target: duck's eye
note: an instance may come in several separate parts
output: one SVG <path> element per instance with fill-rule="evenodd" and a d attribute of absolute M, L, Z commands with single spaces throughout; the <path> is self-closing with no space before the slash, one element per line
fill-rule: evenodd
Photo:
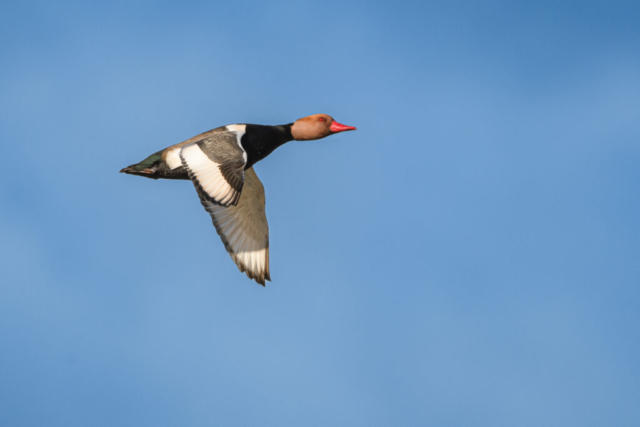
<path fill-rule="evenodd" d="M 317 119 L 320 121 L 318 122 L 324 122 L 325 120 L 325 119 L 321 117 L 322 118 Z"/>

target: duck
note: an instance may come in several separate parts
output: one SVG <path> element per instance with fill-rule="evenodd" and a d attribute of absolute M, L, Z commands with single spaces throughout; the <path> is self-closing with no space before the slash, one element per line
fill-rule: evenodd
<path fill-rule="evenodd" d="M 267 280 L 271 281 L 269 263 L 269 232 L 265 209 L 265 193 L 263 185 L 252 167 L 286 142 L 318 140 L 341 132 L 358 130 L 354 127 L 341 124 L 326 114 L 316 114 L 298 119 L 292 123 L 281 125 L 233 124 L 218 127 L 156 152 L 138 163 L 124 168 L 119 172 L 154 179 L 191 180 L 202 205 L 211 217 L 213 224 L 227 251 L 241 272 L 264 287 Z"/>

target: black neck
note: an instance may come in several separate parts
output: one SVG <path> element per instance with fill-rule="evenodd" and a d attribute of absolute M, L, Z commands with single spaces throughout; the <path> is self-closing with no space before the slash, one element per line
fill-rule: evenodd
<path fill-rule="evenodd" d="M 270 154 L 278 147 L 293 139 L 291 132 L 292 124 L 273 126 L 268 126 L 247 124 L 245 133 L 241 140 L 242 145 L 247 154 L 247 164 L 245 169 L 247 169 Z"/>

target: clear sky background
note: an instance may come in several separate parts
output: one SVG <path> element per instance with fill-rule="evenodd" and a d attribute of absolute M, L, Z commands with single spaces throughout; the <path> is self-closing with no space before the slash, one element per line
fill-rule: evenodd
<path fill-rule="evenodd" d="M 3 152 L 0 211 L 0 426 L 640 426 L 640 5 L 634 1 L 516 2 L 151 2 L 4 1 L 0 6 L 0 138 Z M 255 167 L 265 186 L 271 235 L 271 281 L 265 289 L 241 275 L 226 253 L 189 181 L 153 181 L 117 172 L 158 150 L 212 128 L 231 123 L 281 124 L 322 111 L 359 130 L 318 141 L 287 144 Z"/>

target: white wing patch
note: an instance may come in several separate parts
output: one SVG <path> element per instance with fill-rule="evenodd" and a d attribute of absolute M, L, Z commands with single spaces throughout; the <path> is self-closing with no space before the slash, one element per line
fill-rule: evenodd
<path fill-rule="evenodd" d="M 210 202 L 216 203 L 226 207 L 238 203 L 242 188 L 242 184 L 233 186 L 225 178 L 222 172 L 221 165 L 208 157 L 201 149 L 198 144 L 194 143 L 183 147 L 180 152 L 181 161 L 187 170 L 191 179 L 199 192 L 203 192 Z"/>
<path fill-rule="evenodd" d="M 253 169 L 249 168 L 245 172 L 245 181 L 239 201 L 237 205 L 225 207 L 212 203 L 200 194 L 203 206 L 211 215 L 213 223 L 227 250 L 241 272 L 245 272 L 247 276 L 264 286 L 266 280 L 270 280 L 269 265 L 269 240 L 268 225 L 265 212 L 265 201 L 264 188 Z"/>

